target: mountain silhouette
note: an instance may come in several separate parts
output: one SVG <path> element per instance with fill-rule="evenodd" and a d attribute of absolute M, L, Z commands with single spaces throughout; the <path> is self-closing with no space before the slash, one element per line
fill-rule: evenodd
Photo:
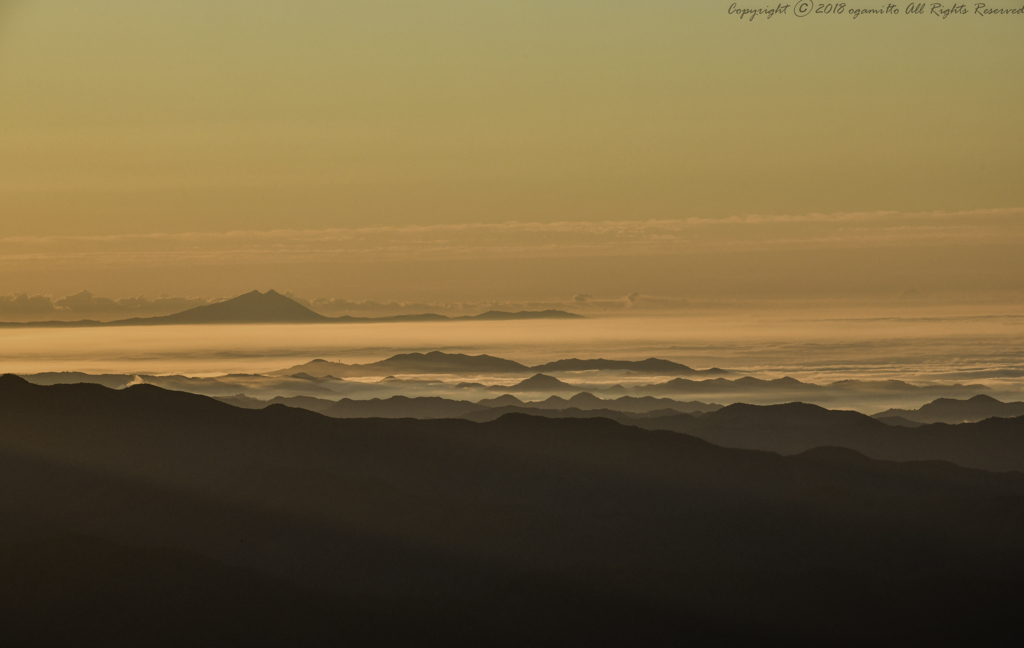
<path fill-rule="evenodd" d="M 546 409 L 539 411 L 535 407 L 507 405 L 493 408 L 483 408 L 467 411 L 458 417 L 477 422 L 486 422 L 498 419 L 507 414 L 523 414 L 535 416 L 539 415 L 545 418 L 603 418 L 632 426 L 637 419 L 644 418 L 644 414 L 629 413 L 608 409 L 583 409 L 572 407 L 561 409 Z M 660 413 L 658 418 L 669 416 L 695 418 L 691 415 L 672 410 L 667 410 Z"/>
<path fill-rule="evenodd" d="M 517 362 L 484 354 L 475 356 L 463 354 L 433 351 L 426 353 L 414 353 L 398 354 L 385 360 L 369 364 L 364 366 L 396 373 L 465 373 L 469 372 L 482 373 L 516 373 L 528 371 L 527 367 Z"/>
<path fill-rule="evenodd" d="M 448 645 L 676 645 L 682 636 L 700 645 L 907 645 L 917 642 L 991 646 L 1017 626 L 1024 597 L 1024 475 L 963 469 L 948 463 L 877 461 L 846 449 L 820 448 L 793 456 L 720 447 L 688 435 L 628 426 L 600 418 L 547 418 L 511 413 L 487 424 L 462 420 L 336 419 L 279 405 L 247 411 L 204 397 L 140 384 L 118 391 L 91 384 L 40 386 L 5 375 L 0 378 L 0 509 L 5 519 L 0 528 L 0 634 L 9 644 L 175 645 L 243 637 L 259 645 L 421 645 L 432 642 Z M 819 411 L 786 406 L 768 418 L 829 422 Z M 761 410 L 733 408 L 719 422 L 743 425 Z"/>
<path fill-rule="evenodd" d="M 474 356 L 436 351 L 425 353 L 413 353 L 399 354 L 378 362 L 363 364 L 347 364 L 319 359 L 274 372 L 278 375 L 292 375 L 298 372 L 319 376 L 329 375 L 342 376 L 364 376 L 390 374 L 455 374 L 542 373 L 549 371 L 621 370 L 660 375 L 717 375 L 730 373 L 720 369 L 696 370 L 675 362 L 655 358 L 639 361 L 565 359 L 530 367 L 514 361 L 487 355 Z"/>
<path fill-rule="evenodd" d="M 336 418 L 466 418 L 477 421 L 493 420 L 508 412 L 519 412 L 549 416 L 549 411 L 558 416 L 576 415 L 588 417 L 601 416 L 619 421 L 655 416 L 663 417 L 684 413 L 699 413 L 721 409 L 720 405 L 697 402 L 683 402 L 666 399 L 624 397 L 617 399 L 604 400 L 583 391 L 568 399 L 553 395 L 543 401 L 524 402 L 509 393 L 493 399 L 484 399 L 476 403 L 435 397 L 409 397 L 400 395 L 360 400 L 343 398 L 336 401 L 306 396 L 276 397 L 266 400 L 237 395 L 216 397 L 222 402 L 246 409 L 261 409 L 277 404 L 309 410 Z"/>
<path fill-rule="evenodd" d="M 849 448 L 874 459 L 901 461 L 942 460 L 966 467 L 995 471 L 1024 471 L 1024 417 L 1009 419 L 993 419 L 956 425 L 940 424 L 923 424 L 913 428 L 889 425 L 878 419 L 852 411 L 832 410 L 804 403 L 765 405 L 733 404 L 695 418 L 688 416 L 651 417 L 634 419 L 628 424 L 649 429 L 662 429 L 685 433 L 725 447 L 770 451 L 790 455 L 825 446 Z"/>
<path fill-rule="evenodd" d="M 597 359 L 578 359 L 574 358 L 554 361 L 530 368 L 538 372 L 588 371 L 596 370 L 605 371 L 627 371 L 659 375 L 724 375 L 730 372 L 716 368 L 701 370 L 693 369 L 685 365 L 662 359 L 653 358 L 637 361 Z"/>
<path fill-rule="evenodd" d="M 467 401 L 458 401 L 435 397 L 418 397 L 394 396 L 386 399 L 354 400 L 346 398 L 340 400 L 330 407 L 322 410 L 324 415 L 340 418 L 415 418 L 420 419 L 459 418 L 470 412 L 487 409 L 482 406 Z"/>
<path fill-rule="evenodd" d="M 919 427 L 926 424 L 919 422 L 910 420 L 900 416 L 880 416 L 876 415 L 872 417 L 888 425 L 899 427 L 908 427 L 910 428 Z"/>
<path fill-rule="evenodd" d="M 733 380 L 722 378 L 699 380 L 694 380 L 683 378 L 675 378 L 666 382 L 647 385 L 640 389 L 653 394 L 680 393 L 709 394 L 741 394 L 753 392 L 790 392 L 810 393 L 822 390 L 823 386 L 810 383 L 804 383 L 790 377 L 768 380 L 747 376 Z"/>
<path fill-rule="evenodd" d="M 750 376 L 735 379 L 719 378 L 696 380 L 680 377 L 664 382 L 638 386 L 636 392 L 657 395 L 672 395 L 729 399 L 766 404 L 773 401 L 803 401 L 821 404 L 842 403 L 887 402 L 894 398 L 946 397 L 989 390 L 987 386 L 980 384 L 917 385 L 897 380 L 874 381 L 846 380 L 826 384 L 806 383 L 790 377 L 774 379 L 763 379 Z"/>
<path fill-rule="evenodd" d="M 495 398 L 479 400 L 477 404 L 491 408 L 511 406 L 518 407 L 527 407 L 537 410 L 576 408 L 582 410 L 604 409 L 626 413 L 636 413 L 645 414 L 656 410 L 669 409 L 685 413 L 705 412 L 720 409 L 722 405 L 697 401 L 679 401 L 667 398 L 658 398 L 650 396 L 640 397 L 625 396 L 613 399 L 602 399 L 588 392 L 581 392 L 567 399 L 554 395 L 542 401 L 524 402 L 509 393 Z"/>
<path fill-rule="evenodd" d="M 474 316 L 462 316 L 450 318 L 454 320 L 510 321 L 534 319 L 586 319 L 582 315 L 554 309 L 549 309 L 541 311 L 521 311 L 517 312 L 495 311 L 490 311 Z"/>
<path fill-rule="evenodd" d="M 217 324 L 240 323 L 320 323 L 330 321 L 330 319 L 273 290 L 268 290 L 265 294 L 255 290 L 240 296 L 221 302 L 196 307 L 182 312 L 167 316 L 122 320 L 115 322 L 122 325 L 137 324 L 153 325 L 168 324 Z"/>
<path fill-rule="evenodd" d="M 579 391 L 578 387 L 562 381 L 554 377 L 539 373 L 514 385 L 509 386 L 495 385 L 485 388 L 491 391 L 501 391 L 511 393 L 534 392 L 543 392 L 547 393 L 554 392 Z"/>
<path fill-rule="evenodd" d="M 134 376 L 127 374 L 91 374 L 65 371 L 63 372 L 44 372 L 25 376 L 31 383 L 42 385 L 86 383 L 93 383 L 116 389 L 125 387 L 133 381 Z"/>
<path fill-rule="evenodd" d="M 273 405 L 282 405 L 294 408 L 304 409 L 319 413 L 323 413 L 336 405 L 335 401 L 329 399 L 304 396 L 277 396 L 271 399 L 265 400 L 250 397 L 243 394 L 238 394 L 231 396 L 220 396 L 215 398 L 220 401 L 238 407 L 248 409 L 261 409 Z"/>
<path fill-rule="evenodd" d="M 351 377 L 402 374 L 484 374 L 521 373 L 530 371 L 528 367 L 517 362 L 488 355 L 470 355 L 432 351 L 427 353 L 411 353 L 397 354 L 384 360 L 365 364 L 347 364 L 319 359 L 274 372 L 273 375 L 293 375 L 300 372 L 319 377 L 330 375 L 341 377 Z"/>
<path fill-rule="evenodd" d="M 892 409 L 873 415 L 878 419 L 897 417 L 919 423 L 955 423 L 980 421 L 991 417 L 1010 418 L 1024 416 L 1024 402 L 1002 402 L 988 395 L 980 394 L 965 400 L 946 398 L 939 398 L 915 410 Z"/>
<path fill-rule="evenodd" d="M 585 316 L 556 310 L 508 312 L 490 311 L 478 315 L 453 317 L 431 313 L 374 317 L 341 316 L 337 317 L 328 317 L 315 312 L 292 299 L 270 289 L 265 293 L 254 290 L 250 292 L 228 300 L 196 307 L 172 315 L 141 318 L 133 318 L 102 322 L 93 320 L 26 322 L 0 322 L 0 328 L 42 327 L 59 328 L 84 327 L 167 325 L 184 324 L 307 323 L 335 322 L 340 323 L 384 323 L 471 320 L 489 321 L 547 319 L 583 319 Z"/>

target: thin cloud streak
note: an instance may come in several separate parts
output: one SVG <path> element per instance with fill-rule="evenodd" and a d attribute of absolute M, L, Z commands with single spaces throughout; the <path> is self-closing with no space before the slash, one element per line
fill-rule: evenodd
<path fill-rule="evenodd" d="M 210 262 L 225 263 L 266 262 L 274 263 L 450 259 L 630 256 L 706 250 L 817 248 L 854 248 L 884 245 L 1003 244 L 1024 239 L 1024 207 L 953 212 L 885 212 L 795 215 L 751 215 L 720 219 L 696 218 L 673 220 L 536 223 L 512 222 L 339 229 L 164 233 L 87 236 L 9 237 L 0 240 L 0 262 L 11 264 L 34 261 L 100 263 L 106 264 Z"/>
<path fill-rule="evenodd" d="M 739 224 L 833 223 L 882 221 L 901 219 L 943 221 L 967 218 L 983 218 L 1024 217 L 1024 207 L 959 211 L 903 212 L 890 211 L 787 215 L 764 215 L 754 214 L 716 218 L 695 217 L 667 220 L 582 221 L 532 222 L 509 221 L 502 223 L 469 223 L 317 229 L 233 230 L 221 232 L 144 233 L 72 236 L 15 236 L 0 238 L 0 243 L 25 244 L 68 242 L 97 242 L 170 240 L 188 242 L 252 239 L 332 240 L 336 241 L 359 240 L 375 236 L 409 236 L 445 233 L 485 233 L 506 234 L 516 232 L 535 233 L 573 233 L 634 235 L 650 232 L 675 232 L 698 226 L 715 226 Z"/>
<path fill-rule="evenodd" d="M 492 310 L 512 311 L 558 309 L 592 313 L 660 310 L 673 310 L 687 307 L 690 303 L 681 298 L 636 294 L 619 297 L 595 297 L 587 295 L 561 300 L 511 300 L 457 301 L 437 302 L 354 300 L 337 297 L 319 297 L 308 299 L 285 290 L 285 295 L 315 311 L 328 316 L 348 315 L 369 316 L 433 313 L 448 315 L 473 315 Z M 135 317 L 152 317 L 175 313 L 191 308 L 223 301 L 232 297 L 185 297 L 164 295 L 154 299 L 138 296 L 115 299 L 96 295 L 89 291 L 80 292 L 55 299 L 52 295 L 33 295 L 18 293 L 0 295 L 0 321 L 34 321 L 91 319 L 108 320 Z"/>

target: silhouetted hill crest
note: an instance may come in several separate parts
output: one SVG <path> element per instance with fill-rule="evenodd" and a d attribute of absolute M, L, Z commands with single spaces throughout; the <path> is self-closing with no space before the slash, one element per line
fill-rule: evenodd
<path fill-rule="evenodd" d="M 64 321 L 0 322 L 0 328 L 47 327 L 51 328 L 196 324 L 214 324 L 279 323 L 286 324 L 335 322 L 339 323 L 354 322 L 372 323 L 476 320 L 485 321 L 545 319 L 585 319 L 582 315 L 556 310 L 508 312 L 500 311 L 490 311 L 477 315 L 452 317 L 444 315 L 428 313 L 372 317 L 361 317 L 346 315 L 335 317 L 324 316 L 292 299 L 273 290 L 264 293 L 255 290 L 224 301 L 207 304 L 169 315 L 153 317 L 139 317 L 103 322 L 92 320 Z"/>
<path fill-rule="evenodd" d="M 1013 418 L 1024 415 L 1024 402 L 1003 402 L 984 394 L 979 394 L 967 399 L 939 398 L 930 402 L 915 410 L 890 409 L 872 416 L 879 419 L 897 417 L 920 423 L 948 423 L 975 422 L 991 418 Z"/>
<path fill-rule="evenodd" d="M 582 315 L 554 309 L 548 309 L 540 311 L 524 311 L 512 312 L 492 310 L 473 316 L 463 316 L 451 319 L 496 320 L 552 319 L 586 319 Z"/>
<path fill-rule="evenodd" d="M 416 352 L 397 354 L 383 360 L 364 364 L 348 364 L 319 359 L 273 372 L 272 375 L 289 375 L 300 372 L 320 377 L 330 374 L 337 376 L 351 377 L 381 375 L 394 376 L 400 374 L 464 374 L 525 373 L 530 371 L 528 367 L 518 362 L 485 354 L 475 355 L 431 351 L 426 353 Z"/>
<path fill-rule="evenodd" d="M 15 390 L 32 384 L 30 382 L 19 376 L 14 374 L 7 373 L 0 376 L 0 389 L 7 390 Z"/>
<path fill-rule="evenodd" d="M 570 645 L 585 631 L 585 645 L 676 645 L 704 618 L 717 621 L 694 645 L 1000 645 L 984 637 L 953 641 L 936 622 L 966 617 L 965 630 L 1019 625 L 1022 558 L 1024 475 L 999 475 L 942 464 L 863 460 L 830 448 L 795 457 L 723 448 L 686 435 L 627 427 L 604 419 L 550 419 L 514 414 L 493 422 L 384 420 L 340 421 L 283 406 L 254 411 L 223 406 L 203 397 L 143 387 L 117 391 L 94 385 L 37 386 L 8 378 L 0 382 L 4 533 L 43 528 L 51 534 L 96 533 L 123 545 L 194 553 L 300 584 L 280 590 L 252 614 L 288 614 L 280 606 L 310 609 L 321 604 L 301 593 L 304 587 L 330 588 L 347 598 L 324 601 L 322 623 L 347 636 L 366 614 L 378 615 L 365 640 L 307 640 L 281 625 L 282 633 L 254 638 L 262 645 L 423 645 L 427 636 L 449 645 L 508 645 Z M 23 553 L 0 552 L 4 575 L 21 574 L 3 601 L 0 632 L 6 639 L 25 595 L 41 599 L 44 622 L 82 636 L 53 645 L 216 645 L 201 626 L 185 642 L 161 642 L 160 628 L 143 624 L 135 644 L 88 625 L 91 608 L 101 620 L 133 616 L 108 596 L 117 563 L 88 557 L 71 561 L 63 550 L 41 555 L 39 572 L 17 571 Z M 238 597 L 246 610 L 266 578 L 242 576 L 234 588 L 208 587 L 177 558 L 171 569 L 134 572 L 158 597 L 150 609 L 162 610 L 176 596 L 222 617 L 219 608 Z M 1018 430 L 1020 423 L 1001 419 L 991 423 L 933 427 L 923 437 L 946 430 L 977 446 L 989 443 L 991 429 Z M 76 596 L 68 600 L 67 572 L 93 569 Z M 721 631 L 748 623 L 757 633 L 733 642 Z M 641 636 L 653 621 L 636 611 L 657 610 L 663 632 Z M 412 621 L 406 641 L 394 641 L 386 629 Z M 193 617 L 167 614 L 166 628 L 186 627 Z M 40 588 L 37 576 L 57 573 L 54 587 Z M 620 620 L 616 635 L 597 624 L 604 619 Z M 960 595 L 932 597 L 935 582 Z M 793 631 L 784 637 L 760 633 L 780 626 Z M 112 584 L 118 592 L 140 591 L 124 581 Z M 226 571 L 202 558 L 202 570 Z M 999 615 L 974 617 L 995 604 Z M 32 633 L 18 645 L 40 645 Z"/>
<path fill-rule="evenodd" d="M 486 388 L 492 391 L 522 392 L 578 391 L 577 387 L 562 381 L 552 376 L 538 373 L 512 386 L 505 386 L 497 385 Z"/>
<path fill-rule="evenodd" d="M 626 371 L 662 375 L 722 375 L 730 373 L 717 368 L 702 370 L 697 370 L 685 365 L 668 360 L 651 357 L 641 361 L 596 359 L 579 359 L 575 358 L 558 360 L 535 366 L 530 369 L 539 372 L 602 371 Z"/>
<path fill-rule="evenodd" d="M 425 353 L 413 353 L 397 354 L 387 359 L 367 365 L 377 367 L 401 367 L 414 366 L 442 373 L 446 370 L 452 370 L 507 373 L 529 371 L 528 367 L 518 362 L 485 354 L 475 356 L 458 353 L 447 353 L 439 351 L 433 351 Z"/>
<path fill-rule="evenodd" d="M 753 405 L 742 403 L 732 404 L 715 411 L 707 413 L 700 419 L 708 424 L 721 423 L 752 425 L 822 426 L 835 426 L 839 424 L 876 429 L 889 427 L 880 421 L 855 411 L 837 410 L 830 410 L 817 405 L 800 402 L 792 402 L 772 405 Z"/>
<path fill-rule="evenodd" d="M 798 454 L 794 456 L 804 459 L 826 463 L 848 464 L 853 463 L 863 464 L 875 461 L 863 454 L 855 450 L 848 448 L 836 446 L 821 446 Z"/>
<path fill-rule="evenodd" d="M 121 320 L 120 323 L 159 324 L 270 323 L 313 323 L 330 321 L 328 318 L 273 290 L 269 290 L 265 293 L 255 290 L 225 301 L 201 306 L 168 316 L 127 320 Z"/>

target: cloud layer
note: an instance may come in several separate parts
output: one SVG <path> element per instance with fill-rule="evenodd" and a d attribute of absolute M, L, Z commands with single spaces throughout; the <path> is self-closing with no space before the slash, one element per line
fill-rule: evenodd
<path fill-rule="evenodd" d="M 138 294 L 153 290 L 181 294 L 236 294 L 247 290 L 290 287 L 300 294 L 340 296 L 342 302 L 322 304 L 329 309 L 382 312 L 388 299 L 427 303 L 552 300 L 588 303 L 591 295 L 657 294 L 672 298 L 747 297 L 774 294 L 836 296 L 873 293 L 897 294 L 913 287 L 933 293 L 951 290 L 1007 290 L 1024 285 L 1024 266 L 1018 251 L 1024 248 L 1024 207 L 953 212 L 877 212 L 582 222 L 517 222 L 391 227 L 69 236 L 0 238 L 0 292 L 19 293 L 92 290 L 108 294 Z M 148 300 L 114 305 L 83 298 L 83 305 L 48 303 L 22 295 L 7 295 L 4 308 L 26 314 L 101 312 L 161 313 L 181 304 Z"/>
<path fill-rule="evenodd" d="M 212 233 L 142 234 L 87 236 L 8 237 L 0 240 L 0 263 L 11 264 L 43 260 L 57 263 L 84 262 L 130 264 L 150 262 L 297 262 L 509 258 L 624 256 L 708 250 L 859 248 L 886 246 L 930 246 L 948 244 L 982 244 L 1024 240 L 1024 208 L 922 213 L 885 212 L 788 215 L 750 215 L 727 218 L 689 218 L 674 220 L 473 224 L 309 230 L 236 231 Z"/>

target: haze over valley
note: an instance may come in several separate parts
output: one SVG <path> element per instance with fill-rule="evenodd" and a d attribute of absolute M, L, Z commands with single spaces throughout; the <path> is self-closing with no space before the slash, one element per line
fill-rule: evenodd
<path fill-rule="evenodd" d="M 772 7 L 740 2 L 183 0 L 0 0 L 0 647 L 299 647 L 834 646 L 840 648 L 1003 645 L 1018 634 L 1024 599 L 1024 50 L 1019 0 L 926 10 L 806 2 Z"/>
<path fill-rule="evenodd" d="M 40 381 L 94 380 L 88 377 L 62 374 L 115 375 L 104 383 L 113 386 L 144 383 L 221 397 L 240 395 L 266 400 L 279 396 L 308 396 L 331 399 L 431 396 L 474 401 L 510 392 L 530 401 L 585 392 L 603 397 L 654 396 L 728 404 L 736 402 L 763 404 L 799 401 L 872 413 L 888 409 L 914 409 L 939 397 L 968 398 L 980 394 L 1007 401 L 1024 399 L 1024 345 L 1015 325 L 1021 321 L 1013 311 L 982 316 L 930 313 L 909 317 L 842 317 L 841 310 L 830 317 L 798 310 L 757 314 L 757 327 L 737 326 L 731 314 L 711 311 L 569 317 L 561 311 L 490 311 L 483 317 L 449 320 L 422 315 L 411 321 L 324 321 L 318 314 L 274 291 L 250 293 L 212 306 L 202 306 L 174 315 L 111 327 L 68 327 L 27 326 L 8 329 L 0 342 L 10 371 Z"/>

